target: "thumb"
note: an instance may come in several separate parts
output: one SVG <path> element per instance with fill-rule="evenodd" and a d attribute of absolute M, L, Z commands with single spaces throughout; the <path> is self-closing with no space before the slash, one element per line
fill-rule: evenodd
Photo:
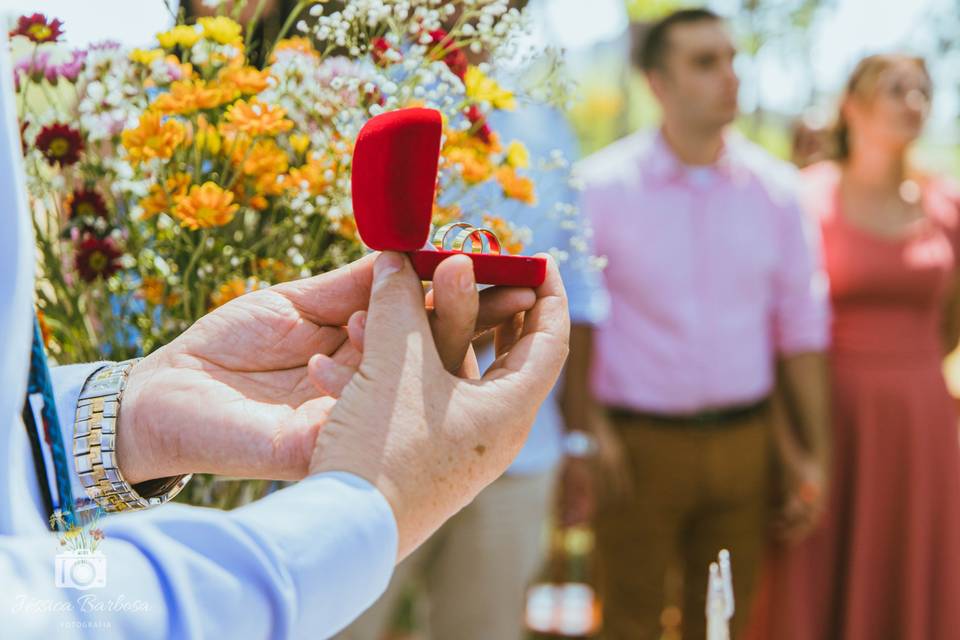
<path fill-rule="evenodd" d="M 424 290 L 408 259 L 404 254 L 393 252 L 383 252 L 375 261 L 372 289 L 363 335 L 364 363 L 383 359 L 404 358 L 410 337 L 416 335 L 423 346 L 424 354 L 432 352 L 432 356 L 438 359 L 424 305 Z"/>

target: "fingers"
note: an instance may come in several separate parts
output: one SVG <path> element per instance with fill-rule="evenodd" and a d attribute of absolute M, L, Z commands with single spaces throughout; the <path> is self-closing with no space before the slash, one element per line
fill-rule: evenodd
<path fill-rule="evenodd" d="M 316 276 L 277 285 L 271 289 L 288 298 L 305 318 L 318 325 L 344 326 L 355 311 L 366 308 L 369 301 L 375 263 L 379 254 L 374 253 L 333 271 Z"/>
<path fill-rule="evenodd" d="M 570 327 L 566 296 L 556 263 L 548 254 L 540 254 L 547 259 L 547 271 L 544 283 L 536 289 L 537 300 L 531 310 L 526 313 L 519 339 L 506 354 L 496 360 L 483 377 L 484 381 L 498 379 L 515 373 L 519 375 L 516 393 L 525 394 L 535 389 L 537 394 L 545 394 L 554 383 L 567 356 Z"/>
<path fill-rule="evenodd" d="M 322 395 L 339 398 L 348 383 L 356 371 L 357 367 L 339 363 L 333 358 L 324 354 L 315 354 L 308 362 L 307 372 L 310 380 Z"/>
<path fill-rule="evenodd" d="M 495 355 L 498 358 L 507 353 L 514 345 L 520 337 L 523 326 L 523 314 L 515 314 L 503 322 L 496 328 L 494 341 Z"/>
<path fill-rule="evenodd" d="M 487 288 L 479 292 L 479 306 L 474 337 L 479 335 L 488 330 L 495 328 L 516 314 L 525 312 L 532 308 L 536 301 L 536 295 L 533 289 L 518 287 L 507 287 L 497 286 Z M 433 290 L 426 294 L 426 306 L 433 313 L 435 294 Z"/>
<path fill-rule="evenodd" d="M 354 313 L 348 320 L 347 327 L 348 338 L 351 344 L 357 352 L 362 354 L 363 350 L 363 338 L 365 329 L 367 314 L 366 310 L 362 310 Z"/>
<path fill-rule="evenodd" d="M 375 262 L 373 282 L 363 335 L 363 358 L 361 366 L 377 361 L 402 360 L 407 353 L 409 340 L 415 338 L 420 341 L 424 357 L 439 359 L 431 335 L 424 304 L 424 297 L 421 282 L 405 255 L 394 252 L 382 252 Z"/>
<path fill-rule="evenodd" d="M 473 269 L 473 263 L 466 255 L 449 258 L 440 263 L 435 272 L 433 282 L 433 291 L 434 311 L 430 316 L 430 322 L 436 347 L 445 369 L 454 373 L 460 370 L 476 330 L 479 300 Z"/>

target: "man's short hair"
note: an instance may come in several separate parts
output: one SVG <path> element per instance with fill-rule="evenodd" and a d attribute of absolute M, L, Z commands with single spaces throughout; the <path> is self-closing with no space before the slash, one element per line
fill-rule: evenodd
<path fill-rule="evenodd" d="M 634 61 L 644 72 L 663 68 L 668 46 L 669 33 L 675 26 L 707 21 L 722 21 L 722 17 L 707 8 L 690 8 L 675 11 L 649 26 L 642 38 L 640 45 L 635 51 Z"/>

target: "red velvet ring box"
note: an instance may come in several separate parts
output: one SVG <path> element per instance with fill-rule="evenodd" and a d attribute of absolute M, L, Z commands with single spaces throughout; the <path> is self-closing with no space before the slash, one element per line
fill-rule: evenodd
<path fill-rule="evenodd" d="M 407 252 L 418 275 L 424 280 L 431 280 L 437 266 L 446 258 L 461 253 L 473 259 L 476 282 L 483 284 L 538 288 L 545 278 L 546 262 L 544 258 L 441 250 L 424 250 L 430 231 L 442 132 L 441 116 L 435 109 L 410 108 L 377 115 L 364 125 L 357 138 L 353 155 L 352 172 L 352 196 L 355 219 L 361 239 L 372 249 Z"/>

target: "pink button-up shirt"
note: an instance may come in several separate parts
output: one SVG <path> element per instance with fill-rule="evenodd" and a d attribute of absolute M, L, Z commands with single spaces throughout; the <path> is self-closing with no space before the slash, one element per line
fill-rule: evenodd
<path fill-rule="evenodd" d="M 582 204 L 594 227 L 596 253 L 609 259 L 603 278 L 611 301 L 609 318 L 596 328 L 591 378 L 593 392 L 601 403 L 643 411 L 680 414 L 747 404 L 768 395 L 773 385 L 776 355 L 825 350 L 828 340 L 826 281 L 819 267 L 819 234 L 810 230 L 795 197 L 796 174 L 793 169 L 736 135 L 728 135 L 722 157 L 711 167 L 692 167 L 681 164 L 660 134 L 641 133 L 625 138 L 581 162 L 579 174 L 584 186 Z"/>

